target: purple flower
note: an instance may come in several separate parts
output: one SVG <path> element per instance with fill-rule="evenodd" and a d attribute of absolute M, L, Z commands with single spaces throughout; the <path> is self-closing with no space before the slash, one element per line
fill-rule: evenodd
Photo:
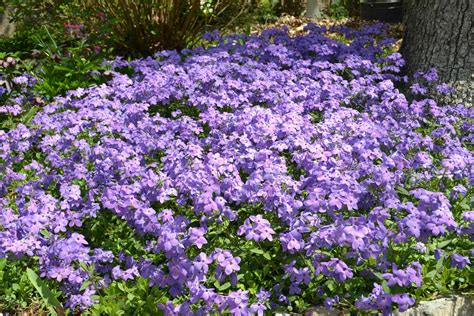
<path fill-rule="evenodd" d="M 16 84 L 23 85 L 27 84 L 29 80 L 28 77 L 24 76 L 18 76 L 13 78 L 13 82 Z"/>
<path fill-rule="evenodd" d="M 438 261 L 440 260 L 443 255 L 444 257 L 443 251 L 440 249 L 435 249 L 434 254 L 435 259 Z"/>
<path fill-rule="evenodd" d="M 405 311 L 415 304 L 415 300 L 405 293 L 400 293 L 402 294 L 394 294 L 392 297 L 392 302 L 398 304 L 398 308 L 400 312 L 404 312 Z"/>
<path fill-rule="evenodd" d="M 333 306 L 339 303 L 339 296 L 335 295 L 337 296 L 331 297 L 326 298 L 324 302 L 324 306 L 327 307 L 325 308 L 331 310 L 335 307 Z"/>
<path fill-rule="evenodd" d="M 416 287 L 420 287 L 422 282 L 422 270 L 421 265 L 417 262 L 415 262 L 405 269 L 400 269 L 393 263 L 393 269 L 392 273 L 387 273 L 381 274 L 387 281 L 388 286 L 398 285 L 401 286 L 408 286 L 414 283 Z"/>
<path fill-rule="evenodd" d="M 204 238 L 205 232 L 206 232 L 204 228 L 191 228 L 189 231 L 189 242 L 194 245 L 196 245 L 200 250 L 204 244 L 207 244 L 207 240 Z"/>
<path fill-rule="evenodd" d="M 267 310 L 266 306 L 263 304 L 259 302 L 258 302 L 256 303 L 255 303 L 250 306 L 250 310 L 252 313 L 253 314 L 260 316 L 264 315 L 265 310 Z"/>
<path fill-rule="evenodd" d="M 429 90 L 425 87 L 417 83 L 415 83 L 410 87 L 410 91 L 414 94 L 426 95 L 428 91 Z"/>
<path fill-rule="evenodd" d="M 452 255 L 451 264 L 452 267 L 455 267 L 461 269 L 465 268 L 467 265 L 471 263 L 468 257 L 467 256 L 463 256 L 459 254 L 456 253 Z"/>
<path fill-rule="evenodd" d="M 427 250 L 427 248 L 425 244 L 421 242 L 418 242 L 416 246 L 416 249 L 420 251 L 420 253 L 425 253 Z"/>
<path fill-rule="evenodd" d="M 304 242 L 299 238 L 301 238 L 301 234 L 297 231 L 293 231 L 285 234 L 281 234 L 279 239 L 281 243 L 284 250 L 290 253 L 294 253 L 302 249 L 304 244 Z"/>
<path fill-rule="evenodd" d="M 123 270 L 118 266 L 117 266 L 112 269 L 112 277 L 115 279 L 119 279 L 124 280 L 124 281 L 133 279 L 138 276 L 139 276 L 139 273 L 137 267 L 133 267 L 129 269 Z"/>
<path fill-rule="evenodd" d="M 469 221 L 474 221 L 474 211 L 466 211 L 462 213 L 462 216 L 464 220 Z"/>
<path fill-rule="evenodd" d="M 455 185 L 457 186 L 453 187 L 451 192 L 450 195 L 453 198 L 458 198 L 462 197 L 467 193 L 467 189 L 462 185 Z"/>
<path fill-rule="evenodd" d="M 244 221 L 244 223 L 237 232 L 238 235 L 242 235 L 245 234 L 247 240 L 252 240 L 259 241 L 267 239 L 267 240 L 272 241 L 273 239 L 272 235 L 275 233 L 270 226 L 270 222 L 262 217 L 261 215 L 252 215 Z"/>
<path fill-rule="evenodd" d="M 88 308 L 113 280 L 145 279 L 151 287 L 160 287 L 169 303 L 160 305 L 165 314 L 264 314 L 294 302 L 288 295 L 301 295 L 311 285 L 323 296 L 328 277 L 342 284 L 357 275 L 361 282 L 370 282 L 372 276 L 381 273 L 388 286 L 408 288 L 421 285 L 421 265 L 404 253 L 411 248 L 423 253 L 441 241 L 447 234 L 465 244 L 474 234 L 471 210 L 460 214 L 458 205 L 469 194 L 467 188 L 473 185 L 473 154 L 466 144 L 472 143 L 474 111 L 462 105 L 446 105 L 431 93 L 448 93 L 447 86 L 437 84 L 438 75 L 432 70 L 409 77 L 402 75 L 403 59 L 399 52 L 385 56 L 384 49 L 393 43 L 384 24 L 376 23 L 355 30 L 341 25 L 328 28 L 345 39 L 346 44 L 326 37 L 327 28 L 309 24 L 304 35 L 289 36 L 287 29 L 268 29 L 261 34 L 220 36 L 217 31 L 204 35 L 209 42 L 197 48 L 158 52 L 152 57 L 128 61 L 121 58 L 104 62 L 112 67 L 110 80 L 102 85 L 72 90 L 41 107 L 28 125 L 17 123 L 35 96 L 30 77 L 18 78 L 18 87 L 1 96 L 0 115 L 18 125 L 0 129 L 0 258 L 34 258 L 42 278 L 51 279 L 74 314 Z M 387 294 L 379 283 L 366 293 L 367 284 L 360 284 L 361 297 L 347 296 L 344 283 L 340 295 L 363 310 L 378 310 L 388 315 L 394 306 L 404 310 L 415 302 L 407 293 Z M 108 232 L 127 235 L 129 244 L 144 244 L 137 249 L 127 248 L 127 255 L 111 251 Z M 252 259 L 255 242 L 271 256 L 272 263 Z M 467 267 L 470 259 L 460 254 L 451 255 L 452 268 Z M 267 285 L 272 291 L 246 292 L 245 285 Z M 413 89 L 407 96 L 398 89 L 401 83 Z M 404 263 L 396 266 L 391 255 L 395 251 Z M 126 230 L 118 232 L 108 226 L 118 222 Z M 337 304 L 337 297 L 327 297 L 326 306 Z M 441 250 L 436 250 L 435 259 L 441 259 Z M 83 289 L 86 280 L 95 280 Z"/>
<path fill-rule="evenodd" d="M 456 90 L 448 84 L 446 83 L 442 83 L 436 86 L 436 91 L 442 94 L 447 95 L 448 95 L 454 92 Z"/>
<path fill-rule="evenodd" d="M 427 71 L 427 72 L 423 74 L 423 78 L 427 81 L 430 82 L 437 81 L 439 77 L 438 74 L 437 70 L 434 68 L 432 68 Z"/>
<path fill-rule="evenodd" d="M 342 282 L 349 278 L 353 278 L 353 271 L 349 268 L 345 262 L 336 258 L 334 258 L 327 262 L 317 263 L 315 267 L 316 273 L 317 275 L 321 273 L 329 277 L 334 277 L 338 282 Z"/>

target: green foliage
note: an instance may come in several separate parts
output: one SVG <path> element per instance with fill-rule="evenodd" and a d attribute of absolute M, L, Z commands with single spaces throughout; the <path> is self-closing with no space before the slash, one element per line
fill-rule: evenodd
<path fill-rule="evenodd" d="M 330 18 L 338 20 L 350 17 L 348 9 L 344 4 L 345 3 L 338 2 L 336 3 L 331 3 L 331 4 L 327 10 L 325 10 L 324 15 Z"/>
<path fill-rule="evenodd" d="M 9 9 L 9 14 L 11 18 L 11 21 L 17 23 L 20 30 L 29 26 L 34 27 L 38 20 L 43 22 L 52 23 L 57 23 L 49 18 L 58 16 L 63 9 L 63 6 L 72 1 L 64 0 L 41 0 L 43 1 L 35 0 L 3 0 L 0 4 L 0 12 L 3 12 Z"/>
<path fill-rule="evenodd" d="M 269 0 L 268 2 L 264 2 L 259 6 L 257 8 L 254 12 L 255 20 L 259 22 L 260 23 L 268 23 L 275 22 L 278 18 L 279 15 L 276 9 L 277 9 Z"/>
<path fill-rule="evenodd" d="M 8 264 L 6 258 L 0 258 L 0 310 L 3 312 L 13 312 L 21 310 L 26 311 L 33 311 L 37 314 L 40 314 L 47 309 L 38 292 L 30 281 L 26 272 L 30 263 L 29 261 L 21 259 L 14 260 L 12 259 L 8 259 Z"/>
<path fill-rule="evenodd" d="M 101 248 L 110 250 L 115 254 L 122 252 L 126 255 L 138 257 L 144 255 L 145 238 L 136 235 L 135 231 L 128 225 L 126 221 L 122 220 L 112 213 L 103 209 L 102 211 L 98 213 L 96 218 L 91 218 L 85 221 L 79 232 L 90 237 L 90 246 L 94 248 Z"/>
<path fill-rule="evenodd" d="M 164 313 L 156 306 L 160 303 L 165 303 L 170 299 L 165 296 L 166 291 L 162 290 L 157 287 L 149 287 L 148 280 L 141 278 L 131 281 L 114 281 L 106 288 L 101 293 L 98 303 L 93 306 L 83 314 L 88 315 L 161 315 Z"/>
<path fill-rule="evenodd" d="M 32 119 L 39 109 L 38 105 L 39 105 L 43 102 L 42 98 L 37 95 L 32 91 L 28 91 L 24 84 L 15 84 L 14 79 L 16 77 L 21 76 L 32 69 L 31 65 L 28 63 L 22 63 L 18 58 L 19 54 L 17 53 L 9 54 L 0 52 L 0 70 L 3 70 L 0 74 L 0 88 L 3 92 L 0 96 L 0 104 L 8 106 L 11 106 L 15 104 L 15 98 L 19 98 L 23 100 L 21 105 L 22 111 L 22 115 L 12 115 L 12 113 L 0 113 L 0 129 L 7 130 L 16 126 L 17 123 L 29 124 Z"/>
<path fill-rule="evenodd" d="M 272 23 L 278 20 L 281 15 L 286 14 L 296 16 L 300 16 L 304 9 L 304 1 L 300 0 L 291 0 L 287 1 L 275 0 L 261 0 L 259 1 L 254 1 L 251 5 L 252 7 L 250 11 L 250 23 L 255 23 L 256 20 L 259 23 Z"/>
<path fill-rule="evenodd" d="M 59 95 L 64 95 L 66 91 L 78 88 L 85 88 L 103 83 L 109 79 L 104 73 L 110 68 L 103 60 L 111 52 L 91 45 L 88 38 L 71 37 L 66 41 L 60 36 L 56 36 L 45 25 L 29 39 L 34 43 L 35 50 L 31 53 L 24 50 L 9 52 L 0 52 L 0 87 L 7 92 L 0 95 L 0 103 L 12 106 L 16 104 L 20 105 L 22 109 L 19 114 L 5 113 L 0 113 L 0 129 L 7 130 L 15 127 L 18 123 L 29 124 L 35 115 L 44 104 Z M 27 83 L 15 83 L 15 77 L 29 78 Z M 12 47 L 18 44 L 14 37 Z M 16 49 L 23 49 L 21 46 Z"/>
<path fill-rule="evenodd" d="M 359 14 L 360 0 L 339 0 L 339 6 L 342 6 L 346 12 L 347 12 L 350 17 L 358 16 Z"/>
<path fill-rule="evenodd" d="M 45 282 L 41 280 L 39 276 L 31 269 L 27 267 L 26 274 L 29 280 L 41 296 L 43 299 L 45 304 L 49 310 L 50 314 L 53 315 L 63 314 L 63 309 L 60 303 L 53 292 L 49 289 Z"/>
<path fill-rule="evenodd" d="M 248 9 L 244 0 L 178 0 L 45 0 L 3 0 L 3 8 L 10 8 L 10 17 L 17 27 L 13 38 L 8 40 L 0 40 L 0 51 L 16 51 L 29 52 L 33 49 L 38 49 L 37 37 L 41 37 L 45 41 L 49 41 L 49 36 L 43 32 L 41 28 L 46 27 L 52 31 L 53 37 L 62 43 L 70 41 L 70 35 L 79 35 L 94 45 L 112 48 L 120 55 L 147 56 L 160 49 L 182 49 L 193 45 L 197 42 L 204 31 L 225 27 L 233 24 L 241 14 Z"/>
<path fill-rule="evenodd" d="M 40 50 L 38 53 L 42 55 L 38 62 L 37 66 L 33 73 L 38 79 L 38 81 L 33 90 L 51 100 L 54 96 L 64 94 L 66 91 L 82 87 L 84 88 L 96 84 L 100 84 L 106 81 L 107 77 L 101 76 L 108 68 L 103 62 L 104 54 L 93 50 L 87 42 L 87 38 L 78 39 L 70 44 L 70 46 L 62 45 L 55 40 L 46 27 L 45 30 L 47 37 L 45 40 L 38 36 L 34 38 Z"/>
<path fill-rule="evenodd" d="M 204 1 L 198 0 L 109 0 L 80 0 L 82 11 L 93 17 L 100 16 L 100 19 L 83 19 L 86 29 L 95 30 L 98 37 L 102 42 L 114 47 L 120 52 L 126 55 L 141 56 L 149 55 L 160 49 L 182 49 L 196 44 L 203 31 L 210 30 L 231 24 L 244 9 L 241 1 L 225 0 L 221 1 L 209 0 Z"/>
<path fill-rule="evenodd" d="M 37 48 L 34 38 L 38 36 L 47 36 L 42 30 L 43 26 L 52 29 L 57 30 L 57 33 L 63 33 L 63 23 L 67 20 L 66 9 L 74 1 L 66 0 L 2 0 L 0 3 L 0 12 L 8 10 L 8 16 L 11 22 L 15 23 L 15 32 L 11 38 L 0 38 L 0 51 L 11 52 L 22 52 L 22 58 L 32 50 Z"/>

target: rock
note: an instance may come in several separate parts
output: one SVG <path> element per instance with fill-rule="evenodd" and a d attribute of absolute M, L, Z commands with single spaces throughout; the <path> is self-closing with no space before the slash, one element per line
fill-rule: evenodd
<path fill-rule="evenodd" d="M 404 312 L 395 312 L 393 316 L 470 316 L 474 315 L 474 296 L 453 296 L 449 297 L 444 297 L 429 301 L 420 302 L 417 306 L 410 309 Z"/>
<path fill-rule="evenodd" d="M 404 312 L 394 311 L 393 315 L 396 316 L 474 316 L 474 295 L 468 295 L 462 296 L 452 295 L 454 296 L 444 297 L 428 301 L 424 301 Z M 328 310 L 323 307 L 317 307 L 309 310 L 305 314 L 287 313 L 276 313 L 277 316 L 298 316 L 302 315 L 307 316 L 350 316 L 349 312 L 338 310 Z"/>

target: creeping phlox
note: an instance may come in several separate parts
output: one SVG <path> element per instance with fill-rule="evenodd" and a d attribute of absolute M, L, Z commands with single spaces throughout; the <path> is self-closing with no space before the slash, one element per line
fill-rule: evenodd
<path fill-rule="evenodd" d="M 205 314 L 226 310 L 235 315 L 262 314 L 272 309 L 296 305 L 304 300 L 309 304 L 349 304 L 363 310 L 378 309 L 389 315 L 393 307 L 404 310 L 415 303 L 413 294 L 427 279 L 425 268 L 446 257 L 445 269 L 467 270 L 472 256 L 473 212 L 463 205 L 472 193 L 474 157 L 469 147 L 473 139 L 473 110 L 460 105 L 438 105 L 433 96 L 450 93 L 449 85 L 436 85 L 436 72 L 417 73 L 415 85 L 399 74 L 404 62 L 399 53 L 384 54 L 384 49 L 394 42 L 385 38 L 384 25 L 376 24 L 356 30 L 336 26 L 333 30 L 346 37 L 348 44 L 325 37 L 326 28 L 310 24 L 305 35 L 290 38 L 284 29 L 265 30 L 261 35 L 236 35 L 221 37 L 215 33 L 206 34 L 205 46 L 181 51 L 162 51 L 151 57 L 128 62 L 118 58 L 114 62 L 113 78 L 105 85 L 71 91 L 42 108 L 29 127 L 21 124 L 7 132 L 0 131 L 0 257 L 11 259 L 28 256 L 38 266 L 41 277 L 57 281 L 70 309 L 88 309 L 111 282 L 145 278 L 151 287 L 161 288 L 168 300 L 159 305 L 166 314 Z M 126 254 L 92 239 L 86 224 L 98 220 L 100 213 L 109 213 L 130 225 L 143 248 L 140 255 Z M 436 245 L 453 235 L 459 247 L 453 251 Z M 407 95 L 399 91 L 400 86 L 408 86 Z"/>

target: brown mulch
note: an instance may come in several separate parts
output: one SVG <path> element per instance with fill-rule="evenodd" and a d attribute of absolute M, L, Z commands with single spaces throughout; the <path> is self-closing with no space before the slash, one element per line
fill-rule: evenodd
<path fill-rule="evenodd" d="M 283 15 L 275 23 L 257 24 L 251 26 L 250 31 L 252 34 L 259 33 L 266 29 L 273 28 L 280 28 L 285 26 L 288 27 L 288 32 L 290 36 L 305 35 L 304 27 L 309 23 L 314 23 L 318 25 L 322 25 L 328 27 L 336 25 L 345 25 L 351 28 L 360 28 L 365 25 L 371 24 L 373 22 L 360 19 L 349 18 L 336 20 L 337 19 L 330 19 L 326 18 L 322 19 L 313 19 L 301 16 L 297 17 L 295 16 Z M 402 23 L 389 23 L 388 36 L 396 39 L 395 47 L 398 49 L 401 44 L 401 40 L 403 36 L 404 29 Z"/>

